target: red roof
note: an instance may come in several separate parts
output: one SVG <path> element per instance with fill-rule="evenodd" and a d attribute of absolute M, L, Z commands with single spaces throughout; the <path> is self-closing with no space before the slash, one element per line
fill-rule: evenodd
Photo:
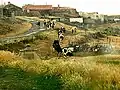
<path fill-rule="evenodd" d="M 23 6 L 23 9 L 28 10 L 52 10 L 52 5 L 27 5 Z"/>

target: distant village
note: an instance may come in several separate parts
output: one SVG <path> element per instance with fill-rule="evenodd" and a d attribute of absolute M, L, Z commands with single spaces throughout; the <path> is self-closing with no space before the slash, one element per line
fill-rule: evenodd
<path fill-rule="evenodd" d="M 13 4 L 10 2 L 9 1 L 7 5 L 4 5 L 6 4 L 0 6 L 0 13 L 1 17 L 11 17 L 13 20 L 15 16 L 28 16 L 32 17 L 35 16 L 41 18 L 48 18 L 52 20 L 61 21 L 59 22 L 64 22 L 69 23 L 67 22 L 73 23 L 79 26 L 80 27 L 88 27 L 93 26 L 97 24 L 107 23 L 118 22 L 120 21 L 120 16 L 111 16 L 100 14 L 97 12 L 89 12 L 91 13 L 85 12 L 76 12 L 78 11 L 74 8 L 68 7 L 62 7 L 59 5 L 56 7 L 51 6 L 53 5 L 35 5 L 29 4 L 22 6 L 22 8 Z"/>

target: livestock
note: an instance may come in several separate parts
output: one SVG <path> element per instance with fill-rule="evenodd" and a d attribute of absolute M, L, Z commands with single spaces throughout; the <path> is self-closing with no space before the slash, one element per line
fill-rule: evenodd
<path fill-rule="evenodd" d="M 64 47 L 66 48 L 62 48 L 62 52 L 64 56 L 73 56 L 73 54 L 74 48 L 72 47 Z"/>
<path fill-rule="evenodd" d="M 66 56 L 73 56 L 74 47 L 68 47 L 62 48 L 60 47 L 59 40 L 54 40 L 53 44 L 53 48 L 58 52 L 58 55 L 59 57 L 63 55 Z"/>
<path fill-rule="evenodd" d="M 65 27 L 62 26 L 60 29 L 61 32 L 62 30 L 62 33 L 65 33 L 66 31 Z"/>
<path fill-rule="evenodd" d="M 40 26 L 40 22 L 36 22 L 38 23 L 36 24 Z"/>
<path fill-rule="evenodd" d="M 61 33 L 59 36 L 59 40 L 62 41 L 64 39 L 64 35 Z"/>
<path fill-rule="evenodd" d="M 63 33 L 66 33 L 66 29 L 64 27 L 63 29 Z"/>
<path fill-rule="evenodd" d="M 52 25 L 53 30 L 54 29 L 55 23 L 53 20 Z"/>
<path fill-rule="evenodd" d="M 53 44 L 53 48 L 58 52 L 58 56 L 61 56 L 62 52 L 62 48 L 60 47 L 59 40 L 54 40 Z"/>

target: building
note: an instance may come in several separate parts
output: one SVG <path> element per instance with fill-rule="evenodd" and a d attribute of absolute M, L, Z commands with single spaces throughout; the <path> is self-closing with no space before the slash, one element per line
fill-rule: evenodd
<path fill-rule="evenodd" d="M 3 7 L 3 15 L 10 17 L 12 16 L 13 13 L 15 16 L 19 16 L 23 15 L 23 13 L 22 8 L 15 5 L 9 2 L 8 3 L 8 4 Z"/>
<path fill-rule="evenodd" d="M 52 10 L 52 5 L 33 5 L 27 4 L 29 5 L 26 5 L 22 7 L 23 11 L 27 13 L 30 13 L 33 12 L 31 13 L 35 12 L 39 13 L 43 16 L 50 15 L 50 14 Z"/>
<path fill-rule="evenodd" d="M 100 14 L 97 12 L 90 12 L 92 13 L 86 12 L 79 12 L 79 15 L 82 17 L 86 18 L 90 18 L 96 20 L 96 22 L 100 23 L 104 23 L 105 15 L 101 14 Z"/>
<path fill-rule="evenodd" d="M 74 18 L 78 18 L 79 16 L 79 14 L 75 8 L 65 7 L 60 7 L 60 5 L 57 6 L 59 7 L 53 7 L 52 12 L 52 14 L 56 16 L 66 17 L 69 18 L 67 17 Z"/>
<path fill-rule="evenodd" d="M 83 23 L 83 18 L 70 18 L 70 22 L 74 22 Z"/>

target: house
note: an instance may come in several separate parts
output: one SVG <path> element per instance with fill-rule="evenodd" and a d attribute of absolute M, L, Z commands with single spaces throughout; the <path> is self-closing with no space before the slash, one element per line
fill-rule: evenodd
<path fill-rule="evenodd" d="M 82 17 L 86 18 L 90 18 L 96 20 L 96 24 L 97 22 L 100 23 L 104 23 L 105 17 L 105 15 L 101 14 L 100 14 L 97 12 L 89 12 L 91 13 L 87 12 L 79 12 L 79 15 Z"/>
<path fill-rule="evenodd" d="M 40 13 L 42 16 L 49 15 L 52 10 L 52 5 L 33 5 L 30 4 L 26 5 L 22 7 L 23 11 L 27 13 L 34 12 Z"/>
<path fill-rule="evenodd" d="M 22 8 L 15 5 L 9 2 L 8 3 L 8 4 L 3 7 L 3 15 L 10 17 L 12 17 L 10 16 L 14 13 L 15 16 L 19 16 L 23 15 L 23 13 Z"/>
<path fill-rule="evenodd" d="M 33 12 L 31 13 L 37 12 L 38 14 L 38 11 L 41 15 L 42 16 L 50 16 L 65 17 L 70 17 L 75 18 L 79 17 L 79 15 L 75 8 L 65 7 L 60 7 L 60 5 L 57 6 L 59 7 L 52 7 L 52 5 L 33 5 L 30 4 L 26 5 L 22 7 L 24 12 L 28 13 L 26 14 Z"/>
<path fill-rule="evenodd" d="M 57 6 L 59 7 L 53 7 L 52 10 L 52 15 L 63 17 L 67 17 L 68 19 L 68 17 L 73 18 L 78 18 L 79 16 L 79 15 L 75 8 L 65 7 L 60 7 L 60 5 Z"/>

